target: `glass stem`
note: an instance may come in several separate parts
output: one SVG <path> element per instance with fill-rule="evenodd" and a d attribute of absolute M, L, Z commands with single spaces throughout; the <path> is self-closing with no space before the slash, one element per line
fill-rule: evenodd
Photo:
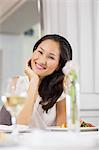
<path fill-rule="evenodd" d="M 11 121 L 12 119 L 13 130 L 12 134 L 17 135 L 18 135 L 18 131 L 17 127 L 16 118 L 15 116 L 12 116 L 12 117 Z"/>
<path fill-rule="evenodd" d="M 16 126 L 16 117 L 14 116 L 12 116 L 12 125 Z"/>

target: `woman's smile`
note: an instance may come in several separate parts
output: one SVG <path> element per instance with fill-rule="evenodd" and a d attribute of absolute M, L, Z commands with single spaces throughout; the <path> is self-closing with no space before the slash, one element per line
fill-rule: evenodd
<path fill-rule="evenodd" d="M 35 65 L 38 70 L 45 70 L 47 68 L 45 67 L 39 63 L 35 62 Z"/>

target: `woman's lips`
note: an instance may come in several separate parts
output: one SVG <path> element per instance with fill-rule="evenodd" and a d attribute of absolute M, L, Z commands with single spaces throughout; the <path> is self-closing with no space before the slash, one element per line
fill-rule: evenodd
<path fill-rule="evenodd" d="M 41 70 L 46 69 L 45 67 L 37 63 L 35 63 L 37 69 Z"/>

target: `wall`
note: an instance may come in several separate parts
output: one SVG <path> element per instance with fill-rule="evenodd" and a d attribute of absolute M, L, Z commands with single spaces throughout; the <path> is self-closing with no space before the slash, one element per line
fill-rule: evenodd
<path fill-rule="evenodd" d="M 32 51 L 34 44 L 38 39 L 39 37 L 38 28 L 39 24 L 36 24 L 34 27 L 34 35 L 32 36 L 24 36 L 24 34 L 17 35 L 7 34 L 0 34 L 0 58 L 3 58 L 1 59 L 0 60 L 0 71 L 1 69 L 0 78 L 0 90 L 4 81 L 5 82 L 8 77 L 15 75 L 24 75 L 24 71 L 25 61 L 29 58 L 31 57 Z M 0 96 L 1 94 L 1 89 L 0 91 Z"/>

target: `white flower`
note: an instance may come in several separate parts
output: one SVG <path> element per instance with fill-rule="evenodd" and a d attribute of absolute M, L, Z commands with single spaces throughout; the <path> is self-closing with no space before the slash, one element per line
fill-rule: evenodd
<path fill-rule="evenodd" d="M 65 65 L 62 70 L 65 75 L 68 76 L 70 74 L 71 70 L 73 70 L 77 73 L 78 72 L 78 68 L 76 63 L 72 60 L 68 61 Z"/>
<path fill-rule="evenodd" d="M 64 89 L 66 93 L 69 93 L 71 86 L 72 83 L 73 85 L 73 81 L 77 80 L 78 76 L 78 69 L 77 64 L 73 61 L 71 60 L 67 62 L 65 66 L 64 66 L 62 70 L 65 76 L 64 79 Z"/>

